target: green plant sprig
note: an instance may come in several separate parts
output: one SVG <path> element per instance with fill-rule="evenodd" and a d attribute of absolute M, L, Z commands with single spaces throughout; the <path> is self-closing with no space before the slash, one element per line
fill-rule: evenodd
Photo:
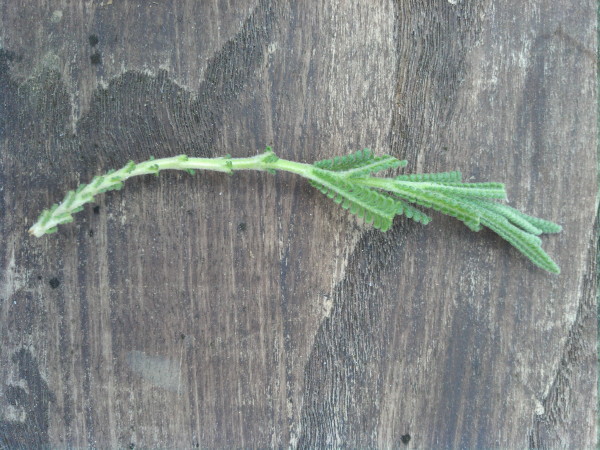
<path fill-rule="evenodd" d="M 346 156 L 323 160 L 308 164 L 281 159 L 268 146 L 264 153 L 248 158 L 233 158 L 229 155 L 216 158 L 198 158 L 182 155 L 136 163 L 129 161 L 124 167 L 93 178 L 89 184 L 82 184 L 75 190 L 68 192 L 62 202 L 44 211 L 28 232 L 37 237 L 58 231 L 56 226 L 74 221 L 72 214 L 82 210 L 84 204 L 94 201 L 96 195 L 111 190 L 120 190 L 127 179 L 140 175 L 153 174 L 158 175 L 161 170 L 183 170 L 193 174 L 198 170 L 209 170 L 228 173 L 241 170 L 255 170 L 273 173 L 279 170 L 293 173 L 305 178 L 316 188 L 344 208 L 382 231 L 386 231 L 391 227 L 394 217 L 402 214 L 422 224 L 430 223 L 431 218 L 413 205 L 430 208 L 458 219 L 473 231 L 478 231 L 486 226 L 511 244 L 539 267 L 553 273 L 560 273 L 559 266 L 541 249 L 541 240 L 538 236 L 544 233 L 556 233 L 561 231 L 561 227 L 555 223 L 527 215 L 498 201 L 506 199 L 506 192 L 503 183 L 477 183 L 463 182 L 459 171 L 423 174 L 407 174 L 384 178 L 371 175 L 386 170 L 406 166 L 407 162 L 388 155 L 376 156 L 369 150 L 365 149 Z"/>

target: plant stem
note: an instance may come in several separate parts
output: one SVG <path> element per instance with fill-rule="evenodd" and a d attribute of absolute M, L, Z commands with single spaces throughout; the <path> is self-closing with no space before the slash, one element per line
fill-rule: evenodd
<path fill-rule="evenodd" d="M 43 212 L 37 222 L 29 229 L 29 233 L 37 237 L 56 231 L 57 225 L 72 222 L 72 213 L 80 211 L 83 204 L 93 201 L 95 195 L 111 190 L 120 189 L 124 181 L 130 178 L 143 175 L 154 174 L 158 175 L 161 170 L 182 170 L 190 172 L 197 170 L 206 170 L 220 172 L 231 173 L 235 171 L 248 170 L 267 171 L 272 172 L 278 170 L 294 173 L 308 179 L 315 180 L 313 173 L 314 168 L 309 164 L 301 163 L 278 158 L 272 151 L 268 150 L 263 153 L 252 157 L 234 158 L 229 157 L 205 158 L 190 157 L 183 155 L 158 159 L 153 159 L 136 164 L 131 161 L 124 167 L 116 171 L 110 172 L 103 176 L 97 176 L 88 185 L 82 185 L 75 191 L 70 191 L 65 197 L 62 202 Z"/>

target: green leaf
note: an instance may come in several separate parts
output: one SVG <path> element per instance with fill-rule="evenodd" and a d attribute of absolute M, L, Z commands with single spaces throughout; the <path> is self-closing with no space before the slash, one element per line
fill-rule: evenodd
<path fill-rule="evenodd" d="M 494 202 L 492 205 L 497 209 L 503 212 L 503 214 L 512 222 L 519 226 L 520 226 L 518 219 L 524 220 L 525 221 L 535 228 L 539 230 L 543 233 L 557 233 L 562 231 L 562 227 L 556 223 L 535 217 L 526 214 L 516 209 L 504 204 L 498 204 Z"/>
<path fill-rule="evenodd" d="M 359 167 L 357 167 L 343 171 L 344 175 L 351 177 L 361 177 L 385 170 L 394 168 L 403 167 L 406 165 L 407 161 L 401 161 L 393 157 L 386 155 L 374 158 L 369 162 Z"/>
<path fill-rule="evenodd" d="M 422 181 L 445 182 L 459 182 L 462 180 L 462 176 L 461 172 L 457 171 L 450 172 L 429 173 L 423 174 L 405 174 L 399 175 L 395 177 L 396 180 L 405 181 L 424 182 Z"/>
<path fill-rule="evenodd" d="M 367 148 L 345 156 L 338 156 L 332 159 L 326 159 L 314 162 L 313 165 L 318 168 L 333 171 L 344 171 L 355 168 L 364 166 L 374 159 L 373 153 Z"/>
<path fill-rule="evenodd" d="M 270 150 L 266 151 L 265 150 L 265 155 L 263 159 L 261 160 L 265 163 L 273 163 L 277 162 L 280 158 L 269 148 L 271 147 L 266 147 Z"/>
<path fill-rule="evenodd" d="M 491 220 L 485 215 L 481 220 L 483 225 L 491 229 L 526 256 L 536 265 L 547 271 L 558 274 L 560 273 L 560 269 L 556 263 L 549 257 L 541 247 L 541 240 L 535 236 L 524 231 L 511 224 L 508 220 Z"/>
<path fill-rule="evenodd" d="M 374 227 L 386 231 L 391 227 L 394 216 L 398 213 L 399 208 L 399 204 L 395 199 L 390 196 L 369 188 L 352 182 L 351 179 L 347 179 L 318 169 L 313 172 L 319 179 L 319 181 L 311 181 L 311 184 L 344 208 L 349 210 L 353 214 L 363 219 L 368 223 L 372 222 Z"/>
<path fill-rule="evenodd" d="M 400 199 L 395 199 L 398 204 L 398 208 L 397 215 L 403 214 L 407 217 L 417 222 L 421 223 L 425 225 L 429 223 L 432 219 L 429 216 L 418 209 Z"/>
<path fill-rule="evenodd" d="M 378 187 L 393 193 L 401 198 L 413 203 L 436 210 L 444 214 L 452 216 L 466 223 L 471 227 L 477 227 L 479 222 L 478 214 L 471 208 L 467 205 L 454 198 L 438 192 L 433 192 L 427 191 L 401 181 L 381 179 L 383 183 L 376 187 Z"/>
<path fill-rule="evenodd" d="M 512 208 L 505 206 L 505 205 L 490 201 L 483 201 L 478 203 L 479 206 L 499 215 L 505 218 L 515 225 L 519 227 L 525 231 L 534 235 L 539 235 L 543 233 L 543 231 L 524 218 L 520 214 L 516 214 L 517 211 Z"/>
<path fill-rule="evenodd" d="M 439 182 L 424 182 L 421 184 L 413 184 L 416 186 L 429 191 L 440 192 L 450 196 L 459 195 L 468 198 L 487 198 L 506 199 L 506 193 L 504 185 L 500 183 L 461 183 Z"/>
<path fill-rule="evenodd" d="M 135 170 L 136 166 L 135 162 L 131 160 L 130 160 L 124 168 L 126 173 L 129 174 Z M 184 155 L 183 155 L 181 156 L 186 156 Z"/>
<path fill-rule="evenodd" d="M 376 156 L 368 149 L 364 149 L 349 155 L 318 161 L 313 164 L 316 168 L 337 172 L 347 177 L 361 177 L 385 170 L 406 166 L 407 162 L 388 155 Z"/>
<path fill-rule="evenodd" d="M 560 269 L 556 263 L 549 257 L 541 247 L 542 241 L 537 235 L 517 227 L 517 224 L 511 223 L 514 218 L 510 207 L 492 202 L 488 200 L 476 200 L 464 199 L 464 202 L 469 204 L 478 211 L 481 217 L 481 224 L 495 232 L 531 260 L 536 265 L 543 269 L 556 274 L 560 273 Z M 508 211 L 509 216 L 505 215 Z"/>

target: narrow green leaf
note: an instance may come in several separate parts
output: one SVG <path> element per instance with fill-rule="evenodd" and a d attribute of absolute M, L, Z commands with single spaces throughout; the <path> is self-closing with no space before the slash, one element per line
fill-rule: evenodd
<path fill-rule="evenodd" d="M 487 198 L 506 199 L 506 192 L 503 184 L 499 183 L 446 183 L 424 182 L 417 187 L 430 191 L 439 192 L 450 196 L 459 195 L 466 198 Z"/>
<path fill-rule="evenodd" d="M 426 181 L 441 182 L 459 182 L 462 180 L 462 176 L 461 172 L 457 171 L 453 171 L 451 172 L 428 173 L 422 174 L 405 174 L 399 175 L 395 177 L 396 180 L 405 181 L 409 181 L 422 182 Z"/>
<path fill-rule="evenodd" d="M 438 192 L 433 192 L 427 191 L 401 181 L 381 179 L 382 183 L 378 184 L 377 187 L 388 191 L 410 202 L 423 206 L 431 208 L 443 213 L 454 217 L 464 222 L 470 222 L 474 227 L 480 221 L 477 213 L 472 208 L 456 199 Z"/>
<path fill-rule="evenodd" d="M 373 153 L 367 148 L 345 156 L 338 156 L 332 159 L 327 159 L 314 162 L 313 165 L 318 168 L 333 171 L 345 171 L 354 168 L 363 166 L 374 159 Z"/>
<path fill-rule="evenodd" d="M 407 217 L 425 225 L 429 223 L 432 219 L 428 215 L 404 201 L 396 198 L 398 205 L 398 209 L 397 214 L 403 214 Z"/>
<path fill-rule="evenodd" d="M 364 149 L 348 155 L 335 157 L 336 158 L 317 161 L 312 164 L 317 168 L 341 173 L 345 176 L 350 177 L 362 177 L 367 175 L 385 170 L 399 167 L 403 167 L 407 165 L 407 161 L 398 159 L 388 155 L 376 156 L 368 149 Z"/>
<path fill-rule="evenodd" d="M 529 221 L 524 218 L 519 214 L 516 214 L 514 209 L 492 201 L 483 201 L 477 202 L 477 205 L 488 210 L 500 215 L 525 231 L 534 235 L 539 235 L 543 233 L 543 231 L 535 226 Z"/>
<path fill-rule="evenodd" d="M 340 176 L 317 169 L 313 173 L 319 178 L 319 182 L 311 182 L 314 186 L 330 198 L 341 205 L 352 213 L 363 219 L 368 223 L 372 222 L 374 227 L 378 228 L 384 231 L 390 228 L 394 217 L 397 213 L 399 207 L 397 201 L 390 196 L 369 188 L 352 182 L 351 179 L 346 179 Z"/>
<path fill-rule="evenodd" d="M 562 231 L 562 227 L 556 223 L 539 218 L 528 215 L 518 210 L 507 205 L 499 204 L 495 204 L 496 208 L 497 207 L 506 213 L 511 213 L 515 215 L 529 223 L 534 227 L 538 229 L 543 233 L 557 233 Z"/>
<path fill-rule="evenodd" d="M 539 244 L 539 238 L 535 239 L 537 237 L 522 230 L 511 224 L 508 220 L 502 221 L 490 221 L 486 217 L 482 217 L 482 224 L 491 229 L 526 256 L 536 265 L 547 271 L 558 274 L 560 273 L 560 269 L 556 263 L 546 254 Z"/>
<path fill-rule="evenodd" d="M 279 158 L 275 153 L 270 150 L 267 152 L 266 150 L 265 154 L 266 154 L 262 161 L 265 163 L 274 163 L 278 161 L 280 159 Z"/>
<path fill-rule="evenodd" d="M 407 164 L 407 161 L 402 161 L 390 156 L 386 155 L 384 156 L 375 158 L 361 166 L 353 168 L 343 171 L 343 174 L 349 177 L 361 177 L 385 170 L 394 168 L 403 167 Z"/>
<path fill-rule="evenodd" d="M 129 174 L 135 170 L 136 166 L 135 162 L 131 160 L 130 160 L 125 167 L 125 171 L 128 175 Z M 184 154 L 183 156 L 185 156 Z"/>
<path fill-rule="evenodd" d="M 559 267 L 545 252 L 541 247 L 542 241 L 538 236 L 516 226 L 503 214 L 501 214 L 502 208 L 495 209 L 495 207 L 503 205 L 484 200 L 473 200 L 465 199 L 464 201 L 480 212 L 481 218 L 481 224 L 495 232 L 531 260 L 536 265 L 552 273 L 560 273 Z"/>

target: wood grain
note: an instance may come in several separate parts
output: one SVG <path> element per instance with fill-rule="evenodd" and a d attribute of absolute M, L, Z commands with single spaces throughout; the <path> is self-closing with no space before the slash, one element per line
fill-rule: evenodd
<path fill-rule="evenodd" d="M 0 2 L 0 447 L 241 447 L 590 448 L 596 444 L 596 330 L 597 186 L 596 6 L 592 1 L 460 2 L 437 1 L 315 2 L 254 1 L 220 2 L 103 2 Z M 409 160 L 408 171 L 461 170 L 468 180 L 506 182 L 511 205 L 564 225 L 562 234 L 545 238 L 544 246 L 563 268 L 560 277 L 541 272 L 491 232 L 473 233 L 451 219 L 436 215 L 427 228 L 401 219 L 384 235 L 354 220 L 302 180 L 286 174 L 167 174 L 129 181 L 123 191 L 105 194 L 56 234 L 35 240 L 25 233 L 39 211 L 59 199 L 65 191 L 127 161 L 178 154 L 246 156 L 269 144 L 283 157 L 307 162 L 367 147 Z"/>

